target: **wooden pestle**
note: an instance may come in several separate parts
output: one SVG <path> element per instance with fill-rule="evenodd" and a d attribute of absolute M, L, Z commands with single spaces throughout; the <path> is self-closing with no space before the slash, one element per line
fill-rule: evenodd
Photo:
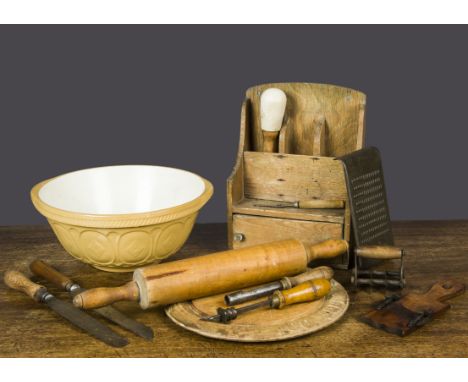
<path fill-rule="evenodd" d="M 281 129 L 284 116 L 287 99 L 286 94 L 281 89 L 275 88 L 269 88 L 263 92 L 260 98 L 260 115 L 261 127 L 263 135 L 263 151 L 272 153 L 274 152 L 278 152 L 278 138 L 280 129 Z"/>
<path fill-rule="evenodd" d="M 115 288 L 98 288 L 87 290 L 75 296 L 73 301 L 75 306 L 86 309 L 101 307 L 120 300 L 139 301 L 142 309 L 175 303 L 234 290 L 277 280 L 283 277 L 295 275 L 306 270 L 308 263 L 315 259 L 335 257 L 348 251 L 348 243 L 344 240 L 329 240 L 310 246 L 294 239 L 292 239 L 238 249 L 225 251 L 203 256 L 154 265 L 136 269 L 133 275 L 133 280 L 122 286 Z"/>

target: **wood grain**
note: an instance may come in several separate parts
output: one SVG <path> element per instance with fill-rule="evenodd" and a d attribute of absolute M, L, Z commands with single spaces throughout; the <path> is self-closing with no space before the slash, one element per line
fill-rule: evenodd
<path fill-rule="evenodd" d="M 452 308 L 404 339 L 375 329 L 358 321 L 357 317 L 369 311 L 371 303 L 382 300 L 385 294 L 379 290 L 363 290 L 353 292 L 349 283 L 350 272 L 336 270 L 334 277 L 350 291 L 350 307 L 345 316 L 337 323 L 319 332 L 296 339 L 266 344 L 243 344 L 206 338 L 178 327 L 164 313 L 160 308 L 144 312 L 136 304 L 124 302 L 116 304 L 124 313 L 153 328 L 155 332 L 155 341 L 148 342 L 130 334 L 120 327 L 110 324 L 115 331 L 129 339 L 129 345 L 121 349 L 111 348 L 87 336 L 59 318 L 45 306 L 32 301 L 29 297 L 8 288 L 0 281 L 0 356 L 5 357 L 285 357 L 468 357 L 468 292 L 450 300 Z M 443 222 L 395 222 L 393 228 L 396 246 L 405 248 L 407 285 L 405 292 L 426 292 L 434 282 L 445 279 L 468 280 L 468 221 L 447 221 Z M 0 227 L 0 278 L 6 269 L 13 267 L 26 272 L 32 260 L 39 258 L 47 261 L 84 287 L 89 288 L 105 285 L 116 286 L 131 280 L 131 274 L 118 274 L 99 271 L 68 256 L 47 226 Z M 172 259 L 180 259 L 227 249 L 225 224 L 195 225 L 193 233 L 182 249 Z M 37 278 L 32 280 L 43 284 L 59 298 L 68 299 L 70 295 Z"/>
<path fill-rule="evenodd" d="M 354 151 L 363 147 L 366 95 L 360 92 L 352 89 L 332 85 L 308 83 L 274 83 L 255 86 L 248 89 L 245 96 L 252 103 L 252 112 L 250 122 L 252 133 L 253 151 L 263 151 L 263 138 L 260 121 L 260 97 L 263 91 L 272 87 L 281 89 L 286 93 L 287 99 L 285 118 L 285 122 L 288 126 L 291 143 L 286 144 L 291 154 L 314 155 L 314 127 L 317 121 L 324 120 L 327 127 L 327 133 L 323 148 L 329 156 L 340 156 Z"/>
<path fill-rule="evenodd" d="M 349 298 L 344 288 L 335 281 L 332 281 L 333 285 L 332 293 L 326 298 L 306 303 L 287 306 L 282 309 L 271 309 L 265 308 L 242 314 L 227 325 L 199 320 L 203 316 L 215 315 L 217 306 L 225 307 L 223 295 L 217 295 L 184 303 L 174 304 L 166 309 L 168 316 L 177 324 L 189 330 L 212 338 L 225 339 L 241 342 L 268 342 L 295 338 L 324 329 L 342 318 L 349 306 Z M 251 302 L 239 306 L 247 305 Z"/>
<path fill-rule="evenodd" d="M 244 189 L 245 197 L 259 199 L 295 202 L 301 200 L 319 199 L 324 200 L 347 200 L 347 191 L 342 163 L 334 158 L 284 154 L 278 154 L 254 152 L 244 152 Z"/>
<path fill-rule="evenodd" d="M 233 221 L 233 230 L 235 234 L 242 234 L 243 241 L 234 240 L 234 248 L 241 248 L 265 243 L 266 239 L 265 236 L 279 240 L 283 240 L 295 238 L 308 244 L 313 244 L 328 239 L 341 239 L 343 234 L 342 230 L 343 226 L 337 223 L 328 223 L 313 221 L 307 221 L 279 218 L 262 217 L 247 215 L 235 214 Z"/>
<path fill-rule="evenodd" d="M 227 182 L 227 200 L 228 246 L 234 247 L 233 216 L 235 206 L 243 201 L 244 197 L 253 198 L 291 201 L 317 199 L 332 199 L 322 195 L 336 190 L 340 192 L 344 188 L 332 182 L 338 178 L 343 178 L 341 169 L 331 158 L 363 148 L 366 101 L 366 95 L 356 90 L 332 85 L 308 83 L 275 83 L 255 86 L 248 88 L 241 112 L 240 139 L 234 169 Z M 263 92 L 272 87 L 280 89 L 286 93 L 287 101 L 283 125 L 273 149 L 271 140 L 266 139 L 261 127 L 260 99 Z M 311 166 L 310 161 L 298 158 L 296 162 L 297 167 L 287 168 L 288 163 L 278 172 L 275 167 L 280 162 L 267 159 L 257 168 L 261 178 L 257 179 L 246 166 L 245 156 L 249 156 L 248 152 L 276 151 L 276 143 L 280 154 L 296 154 L 316 160 L 323 158 L 320 167 L 325 171 L 317 171 L 317 166 L 312 166 L 315 173 L 311 179 L 307 171 L 303 172 Z M 343 238 L 349 241 L 350 235 L 350 221 L 351 217 L 349 206 L 345 204 Z M 301 219 L 294 215 L 295 211 L 285 211 L 283 218 L 290 219 Z M 304 199 L 288 195 L 302 192 L 308 194 Z M 340 267 L 348 267 L 348 259 L 344 257 Z M 270 209 L 265 209 L 263 216 L 272 216 Z M 251 211 L 254 215 L 262 216 L 258 211 Z M 287 156 L 282 155 L 274 158 L 282 158 Z"/>
<path fill-rule="evenodd" d="M 231 250 L 216 252 L 209 255 L 152 265 L 136 269 L 133 275 L 133 281 L 116 288 L 95 288 L 86 290 L 75 296 L 73 300 L 74 305 L 80 308 L 91 309 L 99 308 L 120 301 L 138 301 L 142 309 L 147 309 L 187 301 L 194 299 L 232 291 L 242 288 L 278 280 L 283 277 L 295 275 L 306 270 L 308 262 L 318 259 L 333 258 L 348 252 L 348 243 L 343 240 L 328 240 L 312 245 L 307 245 L 295 239 L 291 239 Z"/>
<path fill-rule="evenodd" d="M 233 205 L 232 210 L 235 214 L 239 214 L 259 216 L 283 218 L 321 222 L 338 223 L 343 224 L 345 219 L 344 215 L 345 213 L 344 209 L 299 209 L 295 207 L 285 208 L 262 207 L 277 204 L 279 203 L 276 201 L 271 201 L 256 199 L 244 198 L 243 200 Z"/>
<path fill-rule="evenodd" d="M 280 291 L 278 290 L 273 293 L 273 302 L 277 302 L 276 308 L 282 309 L 290 305 L 307 302 L 314 301 L 326 296 L 331 291 L 331 283 L 326 279 L 319 279 L 315 280 L 311 280 L 300 284 L 290 289 Z"/>

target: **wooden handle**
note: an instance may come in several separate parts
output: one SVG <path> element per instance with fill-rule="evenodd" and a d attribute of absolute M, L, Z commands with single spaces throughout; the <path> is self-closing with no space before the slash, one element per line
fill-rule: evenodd
<path fill-rule="evenodd" d="M 30 270 L 35 274 L 49 281 L 55 285 L 66 290 L 73 284 L 72 280 L 41 260 L 34 260 L 30 265 Z"/>
<path fill-rule="evenodd" d="M 380 259 L 384 260 L 393 259 L 399 259 L 402 257 L 403 251 L 402 249 L 397 247 L 391 246 L 362 246 L 355 249 L 356 255 L 361 257 L 373 259 Z"/>
<path fill-rule="evenodd" d="M 433 285 L 429 291 L 425 293 L 425 296 L 437 301 L 443 301 L 449 299 L 458 295 L 465 291 L 465 284 L 452 280 L 445 280 L 447 281 L 438 282 Z"/>
<path fill-rule="evenodd" d="M 288 284 L 288 288 L 284 289 L 289 289 L 305 282 L 320 279 L 324 279 L 331 280 L 334 274 L 333 270 L 329 267 L 325 266 L 321 266 L 313 269 L 309 269 L 309 270 L 296 276 L 292 277 L 286 277 L 282 279 Z"/>
<path fill-rule="evenodd" d="M 4 281 L 7 286 L 13 289 L 23 292 L 34 300 L 40 302 L 41 296 L 46 290 L 44 286 L 37 284 L 31 281 L 27 276 L 20 272 L 11 270 L 5 272 L 4 277 Z"/>
<path fill-rule="evenodd" d="M 139 290 L 137 285 L 133 280 L 121 286 L 112 288 L 98 288 L 87 290 L 75 296 L 73 300 L 73 303 L 76 307 L 86 309 L 91 309 L 108 305 L 118 301 L 139 301 Z"/>
<path fill-rule="evenodd" d="M 334 240 L 330 239 L 317 244 L 313 245 L 308 248 L 308 262 L 312 262 L 310 261 L 321 258 L 332 258 L 345 253 L 348 251 L 348 242 L 344 240 Z"/>
<path fill-rule="evenodd" d="M 279 132 L 277 131 L 263 131 L 263 151 L 266 152 L 274 153 L 278 152 L 278 138 Z"/>
<path fill-rule="evenodd" d="M 339 209 L 344 208 L 345 204 L 346 203 L 342 200 L 302 200 L 304 201 L 299 201 L 298 204 L 299 208 L 304 209 Z"/>
<path fill-rule="evenodd" d="M 277 291 L 273 294 L 272 301 L 272 306 L 276 308 L 280 309 L 286 306 L 298 303 L 314 301 L 327 295 L 331 289 L 331 285 L 329 281 L 325 279 L 319 279 L 300 284 L 293 288 L 282 291 Z"/>

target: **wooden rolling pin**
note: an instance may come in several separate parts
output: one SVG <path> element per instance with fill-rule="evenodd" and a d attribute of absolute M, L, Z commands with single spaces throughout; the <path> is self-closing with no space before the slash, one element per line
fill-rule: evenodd
<path fill-rule="evenodd" d="M 73 301 L 75 306 L 86 309 L 93 309 L 123 300 L 132 301 L 138 301 L 142 309 L 185 301 L 269 282 L 287 276 L 292 276 L 305 271 L 309 262 L 315 259 L 335 257 L 348 251 L 348 243 L 343 240 L 329 240 L 310 246 L 296 240 L 292 239 L 238 249 L 225 251 L 198 257 L 144 267 L 135 270 L 133 280 L 122 286 L 114 288 L 99 288 L 87 290 L 75 296 Z"/>

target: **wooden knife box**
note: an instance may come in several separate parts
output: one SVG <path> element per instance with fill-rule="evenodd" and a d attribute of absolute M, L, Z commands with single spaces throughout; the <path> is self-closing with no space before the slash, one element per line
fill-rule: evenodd
<path fill-rule="evenodd" d="M 342 163 L 334 158 L 363 148 L 366 95 L 358 91 L 333 85 L 304 83 L 271 83 L 252 87 L 247 90 L 245 99 L 242 103 L 239 147 L 235 166 L 227 182 L 228 245 L 233 249 L 278 240 L 293 238 L 312 244 L 331 238 L 349 239 L 351 227 L 346 185 Z M 279 88 L 287 94 L 287 104 L 282 128 L 279 135 L 279 153 L 263 153 L 263 136 L 261 131 L 259 110 L 261 93 L 269 87 Z M 278 202 L 293 202 L 310 199 L 329 200 L 345 200 L 345 207 L 341 209 L 318 209 L 274 208 Z M 345 269 L 350 266 L 349 254 L 323 263 Z"/>

